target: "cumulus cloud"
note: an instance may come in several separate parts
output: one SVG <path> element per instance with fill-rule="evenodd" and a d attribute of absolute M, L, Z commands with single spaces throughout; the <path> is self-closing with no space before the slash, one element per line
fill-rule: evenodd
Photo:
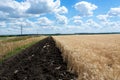
<path fill-rule="evenodd" d="M 23 26 L 25 28 L 35 27 L 36 25 L 37 24 L 27 19 L 17 19 L 19 20 L 14 20 L 8 23 L 9 26 L 15 29 L 19 29 L 19 27 Z"/>
<path fill-rule="evenodd" d="M 79 26 L 83 24 L 82 17 L 78 16 L 73 16 L 71 20 L 74 24 Z"/>
<path fill-rule="evenodd" d="M 98 15 L 97 18 L 101 21 L 107 21 L 109 17 L 110 16 L 106 14 L 104 15 Z"/>
<path fill-rule="evenodd" d="M 68 9 L 64 6 L 61 7 L 60 2 L 60 0 L 27 0 L 20 2 L 15 1 L 17 0 L 1 0 L 0 3 L 0 16 L 3 16 L 1 17 L 0 18 L 0 20 L 4 20 L 14 18 L 18 19 L 16 18 L 21 18 L 34 17 L 39 16 L 45 14 L 51 13 L 60 14 L 64 14 L 68 12 Z"/>
<path fill-rule="evenodd" d="M 101 14 L 97 16 L 96 17 L 101 21 L 109 21 L 110 18 L 119 17 L 120 17 L 120 7 L 115 7 L 117 8 L 110 8 L 110 9 L 106 14 L 102 14 L 101 16 Z"/>
<path fill-rule="evenodd" d="M 14 11 L 14 9 L 8 6 L 3 5 L 5 6 L 0 5 L 0 11 L 9 13 Z"/>
<path fill-rule="evenodd" d="M 40 19 L 39 17 L 37 24 L 43 26 L 49 26 L 53 24 L 53 21 L 50 20 L 46 17 L 41 17 Z"/>
<path fill-rule="evenodd" d="M 64 6 L 61 6 L 60 4 L 60 0 L 25 0 L 21 2 L 19 2 L 15 0 L 1 0 L 0 3 L 0 21 L 1 25 L 0 25 L 1 27 L 5 26 L 6 28 L 6 26 L 12 30 L 20 31 L 19 30 L 19 29 L 21 25 L 25 28 L 38 27 L 40 26 L 41 28 L 48 27 L 46 28 L 51 28 L 55 27 L 54 25 L 54 21 L 51 20 L 46 17 L 40 17 L 40 15 L 43 15 L 51 13 L 55 15 L 56 18 L 58 23 L 63 25 L 67 24 L 67 17 L 66 17 L 63 15 L 62 14 L 68 13 L 68 9 Z M 31 21 L 27 18 L 29 18 L 35 19 L 35 21 Z M 6 24 L 7 22 L 7 26 Z"/>
<path fill-rule="evenodd" d="M 29 4 L 30 2 L 30 6 L 29 9 L 25 12 L 32 14 L 40 14 L 53 12 L 54 10 L 60 6 L 60 0 L 56 0 L 54 3 L 54 0 L 27 0 L 28 2 Z"/>
<path fill-rule="evenodd" d="M 14 0 L 1 0 L 0 3 L 0 12 L 2 13 L 6 13 L 4 15 L 8 17 L 6 18 L 19 18 L 25 16 L 25 11 L 28 9 L 29 5 L 27 2 L 22 2 L 20 3 Z"/>
<path fill-rule="evenodd" d="M 80 16 L 73 16 L 72 19 L 74 20 L 78 19 L 76 20 L 81 19 L 83 18 Z"/>
<path fill-rule="evenodd" d="M 74 20 L 74 22 L 73 20 L 74 24 L 79 25 L 79 26 L 83 24 L 83 21 L 81 20 Z"/>
<path fill-rule="evenodd" d="M 117 8 L 112 8 L 108 11 L 108 15 L 111 16 L 119 16 L 120 18 L 120 7 L 115 7 Z"/>
<path fill-rule="evenodd" d="M 1 22 L 0 23 L 0 27 L 6 27 L 6 23 L 3 21 Z"/>
<path fill-rule="evenodd" d="M 85 1 L 81 1 L 81 2 L 76 3 L 74 6 L 77 11 L 79 11 L 81 16 L 92 16 L 93 15 L 93 11 L 98 8 L 97 7 L 96 5 Z"/>
<path fill-rule="evenodd" d="M 35 22 L 34 24 L 34 22 L 27 19 L 22 21 L 21 22 L 22 26 L 27 27 L 25 28 L 36 27 L 37 26 Z"/>
<path fill-rule="evenodd" d="M 39 14 L 39 15 L 41 14 L 54 12 L 53 13 L 56 11 L 54 10 L 58 10 L 58 13 L 66 13 L 67 11 L 67 9 L 63 6 L 64 7 L 60 7 L 60 0 L 55 0 L 57 1 L 51 0 L 34 0 L 36 1 L 32 0 L 26 0 L 22 2 L 18 2 L 14 0 L 1 0 L 0 3 L 0 13 L 7 13 L 3 15 L 7 16 L 7 18 L 23 18 L 21 17 L 25 18 L 23 17 L 35 16 Z M 4 19 L 2 18 L 0 18 L 0 19 Z"/>
<path fill-rule="evenodd" d="M 66 16 L 62 15 L 56 14 L 56 19 L 58 24 L 64 25 L 68 24 L 68 20 Z"/>
<path fill-rule="evenodd" d="M 4 12 L 0 11 L 0 21 L 4 21 L 9 19 L 7 18 L 9 14 Z"/>
<path fill-rule="evenodd" d="M 86 25 L 90 27 L 99 28 L 101 27 L 100 24 L 99 24 L 93 20 L 92 19 L 88 19 L 86 22 Z"/>
<path fill-rule="evenodd" d="M 61 7 L 60 7 L 57 9 L 55 11 L 56 14 L 63 14 L 68 13 L 68 9 L 64 6 L 63 6 Z"/>

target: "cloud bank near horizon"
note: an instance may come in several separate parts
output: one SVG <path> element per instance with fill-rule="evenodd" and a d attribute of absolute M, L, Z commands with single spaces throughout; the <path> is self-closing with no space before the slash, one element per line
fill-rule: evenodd
<path fill-rule="evenodd" d="M 110 7 L 108 11 L 106 9 L 106 12 L 104 14 L 99 12 L 100 13 L 98 15 L 97 10 L 99 11 L 99 8 L 100 6 L 94 3 L 86 1 L 78 1 L 74 4 L 73 5 L 69 5 L 69 7 L 65 7 L 68 5 L 63 5 L 62 6 L 63 2 L 59 0 L 21 0 L 20 2 L 16 0 L 1 0 L 0 3 L 0 34 L 20 34 L 20 26 L 22 25 L 24 29 L 24 34 L 37 33 L 37 32 L 42 33 L 67 33 L 86 32 L 105 32 L 120 31 L 120 6 L 114 7 Z M 72 12 L 70 11 L 73 10 Z"/>

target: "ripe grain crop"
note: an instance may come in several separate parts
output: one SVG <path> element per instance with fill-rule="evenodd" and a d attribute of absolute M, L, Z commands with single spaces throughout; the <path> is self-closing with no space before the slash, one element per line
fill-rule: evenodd
<path fill-rule="evenodd" d="M 75 35 L 73 36 L 55 36 L 53 37 L 56 43 L 57 47 L 61 50 L 64 61 L 66 61 L 68 65 L 68 70 L 74 73 L 78 74 L 78 80 L 120 80 L 120 35 Z"/>
<path fill-rule="evenodd" d="M 9 52 L 14 52 L 15 49 L 18 49 L 32 43 L 34 43 L 46 37 L 43 36 L 41 37 L 18 37 L 14 38 L 10 39 L 12 38 L 9 39 L 0 41 L 0 59 L 7 55 Z"/>
<path fill-rule="evenodd" d="M 0 41 L 12 39 L 17 38 L 15 37 L 0 37 Z"/>

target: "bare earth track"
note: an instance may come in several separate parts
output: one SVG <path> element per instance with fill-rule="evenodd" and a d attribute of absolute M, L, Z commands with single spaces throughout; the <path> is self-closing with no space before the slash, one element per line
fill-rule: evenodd
<path fill-rule="evenodd" d="M 67 69 L 67 64 L 64 62 L 63 61 L 61 54 L 61 53 L 57 47 L 56 48 L 55 43 L 51 37 L 45 38 L 47 39 L 42 40 L 36 44 L 29 48 L 19 53 L 19 54 L 12 57 L 6 60 L 1 64 L 0 65 L 0 80 L 76 80 L 77 75 L 68 72 Z"/>

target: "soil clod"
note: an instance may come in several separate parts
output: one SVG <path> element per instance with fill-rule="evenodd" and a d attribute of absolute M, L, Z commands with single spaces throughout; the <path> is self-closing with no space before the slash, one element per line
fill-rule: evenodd
<path fill-rule="evenodd" d="M 67 71 L 67 65 L 63 60 L 61 54 L 61 53 L 58 48 L 57 48 L 53 39 L 51 38 L 53 37 L 49 37 L 45 39 L 32 46 L 31 47 L 26 49 L 18 54 L 6 60 L 1 64 L 0 65 L 0 80 L 76 80 L 76 75 L 71 73 Z"/>

